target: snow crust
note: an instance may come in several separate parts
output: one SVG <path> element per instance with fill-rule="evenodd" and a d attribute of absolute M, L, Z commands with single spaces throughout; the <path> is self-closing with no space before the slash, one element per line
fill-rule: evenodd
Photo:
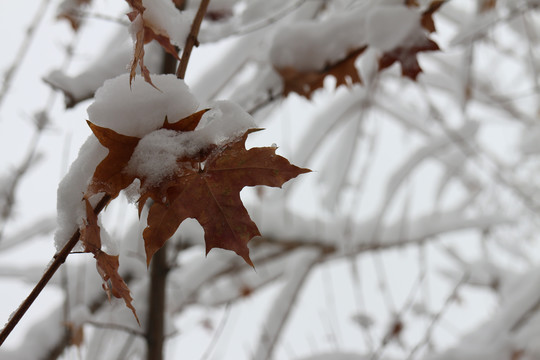
<path fill-rule="evenodd" d="M 129 74 L 123 74 L 115 78 L 108 80 L 96 91 L 94 103 L 88 107 L 89 121 L 99 126 L 109 128 L 124 135 L 141 137 L 162 126 L 166 115 L 171 123 L 183 118 L 196 111 L 199 104 L 183 81 L 178 79 L 173 74 L 163 75 L 152 75 L 152 81 L 160 91 L 158 91 L 140 77 L 136 77 L 130 89 L 129 80 Z"/>
<path fill-rule="evenodd" d="M 210 144 L 220 145 L 242 135 L 248 128 L 254 128 L 255 124 L 252 117 L 237 105 L 229 101 L 220 101 L 215 103 L 209 111 L 204 114 L 196 131 L 180 133 L 170 130 L 162 129 L 154 131 L 142 138 L 135 150 L 128 165 L 127 171 L 144 176 L 148 186 L 156 185 L 164 179 L 171 176 L 176 170 L 176 158 L 195 155 Z"/>
<path fill-rule="evenodd" d="M 346 13 L 333 16 L 321 21 L 306 21 L 294 23 L 281 27 L 274 38 L 270 53 L 271 62 L 276 68 L 293 67 L 300 71 L 306 71 L 319 70 L 328 65 L 343 59 L 350 51 L 367 45 L 384 52 L 391 50 L 399 46 L 410 45 L 423 38 L 424 31 L 420 23 L 420 10 L 406 7 L 400 2 L 382 2 L 359 7 Z"/>
<path fill-rule="evenodd" d="M 422 31 L 420 28 L 420 14 L 413 9 L 402 6 L 380 6 L 372 9 L 368 14 L 366 24 L 366 38 L 369 45 L 377 48 L 382 51 L 388 51 L 404 43 L 411 33 L 418 31 Z"/>
<path fill-rule="evenodd" d="M 364 18 L 356 11 L 349 14 L 338 16 L 323 22 L 299 22 L 282 27 L 275 36 L 270 53 L 270 57 L 273 65 L 279 68 L 288 67 L 293 67 L 301 71 L 318 70 L 330 63 L 338 61 L 345 57 L 348 51 L 364 45 L 366 41 L 363 30 Z"/>
<path fill-rule="evenodd" d="M 96 167 L 107 155 L 107 149 L 102 146 L 94 136 L 90 136 L 82 146 L 78 154 L 77 158 L 72 164 L 68 172 L 62 180 L 59 185 L 57 193 L 57 217 L 58 227 L 55 236 L 55 243 L 57 250 L 60 250 L 67 242 L 79 226 L 83 225 L 83 219 L 85 219 L 85 207 L 82 199 L 87 187 Z"/>

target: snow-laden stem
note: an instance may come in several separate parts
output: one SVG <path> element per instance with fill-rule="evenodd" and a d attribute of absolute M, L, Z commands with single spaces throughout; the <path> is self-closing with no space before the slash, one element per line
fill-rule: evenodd
<path fill-rule="evenodd" d="M 199 44 L 198 39 L 197 39 L 200 27 L 208 6 L 210 0 L 202 0 L 200 4 L 199 8 L 193 21 L 190 32 L 188 35 L 182 55 L 176 74 L 177 78 L 184 79 L 191 52 L 194 46 L 198 46 Z"/>
<path fill-rule="evenodd" d="M 40 280 L 36 285 L 28 296 L 14 313 L 0 333 L 0 347 L 6 339 L 45 287 L 59 268 L 65 261 L 71 251 L 78 242 L 80 238 L 80 232 L 78 228 L 61 250 L 55 254 L 52 261 Z M 98 203 L 94 209 L 95 215 L 99 214 L 111 199 L 109 195 L 105 195 Z"/>

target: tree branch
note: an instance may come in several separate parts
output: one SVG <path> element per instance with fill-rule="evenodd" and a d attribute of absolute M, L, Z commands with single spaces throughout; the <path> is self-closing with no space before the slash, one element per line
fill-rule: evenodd
<path fill-rule="evenodd" d="M 54 255 L 54 259 L 45 272 L 40 280 L 36 285 L 29 295 L 18 308 L 10 319 L 0 333 L 0 347 L 6 339 L 45 287 L 59 268 L 65 261 L 71 251 L 80 239 L 80 232 L 78 228 L 69 240 L 59 252 Z M 111 199 L 109 195 L 105 195 L 98 203 L 94 209 L 95 215 L 99 214 L 110 200 Z"/>
<path fill-rule="evenodd" d="M 120 324 L 110 323 L 104 323 L 93 321 L 87 321 L 84 323 L 93 326 L 97 328 L 110 329 L 119 331 L 127 333 L 136 336 L 140 337 L 145 336 L 145 334 L 139 330 L 126 326 Z"/>
<path fill-rule="evenodd" d="M 165 337 L 164 322 L 166 302 L 166 295 L 167 277 L 169 270 L 169 266 L 167 262 L 167 243 L 165 243 L 160 250 L 156 252 L 152 258 L 150 273 L 150 287 L 148 295 L 148 304 L 147 325 L 145 334 L 145 338 L 147 346 L 147 360 L 159 360 L 163 359 L 163 345 Z M 161 68 L 161 72 L 165 74 L 170 74 L 175 72 L 176 64 L 176 59 L 169 54 L 165 54 Z"/>
<path fill-rule="evenodd" d="M 176 73 L 177 78 L 184 79 L 187 67 L 192 50 L 194 46 L 198 46 L 199 44 L 197 37 L 199 32 L 200 27 L 208 6 L 210 0 L 202 0 L 200 4 L 199 8 L 193 21 L 190 32 L 187 37 L 181 60 L 178 66 Z"/>
<path fill-rule="evenodd" d="M 152 257 L 151 267 L 148 311 L 146 336 L 147 350 L 147 360 L 159 360 L 163 359 L 163 352 L 164 334 L 166 287 L 166 279 L 168 271 L 167 260 L 167 246 L 166 242 L 163 247 Z"/>

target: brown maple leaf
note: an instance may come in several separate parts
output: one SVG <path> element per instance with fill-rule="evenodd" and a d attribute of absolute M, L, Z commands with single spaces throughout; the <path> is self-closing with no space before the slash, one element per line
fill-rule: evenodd
<path fill-rule="evenodd" d="M 108 155 L 96 168 L 86 194 L 87 197 L 103 192 L 111 196 L 111 199 L 116 198 L 121 190 L 125 189 L 128 186 L 135 180 L 136 176 L 132 174 L 127 173 L 125 169 L 133 153 L 141 138 L 123 135 L 116 132 L 108 128 L 104 128 L 87 121 L 92 131 L 100 143 L 109 150 Z M 162 127 L 164 129 L 187 132 L 195 130 L 203 115 L 208 109 L 204 109 L 188 116 L 174 123 L 169 123 L 167 117 Z"/>
<path fill-rule="evenodd" d="M 113 256 L 108 254 L 101 250 L 100 228 L 97 221 L 97 216 L 86 196 L 84 199 L 86 206 L 86 219 L 80 230 L 81 235 L 80 238 L 84 246 L 85 251 L 93 254 L 96 261 L 97 270 L 103 280 L 103 287 L 110 299 L 111 294 L 116 297 L 123 299 L 127 307 L 131 309 L 138 323 L 140 324 L 136 311 L 132 304 L 132 298 L 128 287 L 118 272 L 119 265 L 118 256 Z"/>
<path fill-rule="evenodd" d="M 194 218 L 201 224 L 205 233 L 206 253 L 216 247 L 234 251 L 252 266 L 247 245 L 248 241 L 260 234 L 258 228 L 251 219 L 240 198 L 240 191 L 246 186 L 265 185 L 275 187 L 281 187 L 283 183 L 299 175 L 311 171 L 291 165 L 288 160 L 275 154 L 275 148 L 253 148 L 246 151 L 245 144 L 248 134 L 258 129 L 250 129 L 240 138 L 210 152 L 199 168 L 195 167 L 189 159 L 179 159 L 177 163 L 179 168 L 174 177 L 168 180 L 165 186 L 165 198 L 151 196 L 155 202 L 150 208 L 147 221 L 148 225 L 143 234 L 148 264 L 153 256 L 175 232 L 181 223 L 188 218 Z"/>
<path fill-rule="evenodd" d="M 104 147 L 108 148 L 109 152 L 105 159 L 97 166 L 90 184 L 87 191 L 87 197 L 102 192 L 110 195 L 112 199 L 116 198 L 120 191 L 124 189 L 134 181 L 135 177 L 126 173 L 124 170 L 141 138 L 120 134 L 108 128 L 101 127 L 87 121 L 92 131 L 98 140 Z"/>
<path fill-rule="evenodd" d="M 209 144 L 198 152 L 187 157 L 178 158 L 176 173 L 170 178 L 150 186 L 145 183 L 145 177 L 139 174 L 126 172 L 126 168 L 135 149 L 141 139 L 119 134 L 112 130 L 88 123 L 101 144 L 109 149 L 109 153 L 97 167 L 86 193 L 86 197 L 103 192 L 114 198 L 137 178 L 141 181 L 141 192 L 139 200 L 139 215 L 147 200 L 151 198 L 155 201 L 150 208 L 147 221 L 148 225 L 143 233 L 148 265 L 154 253 L 174 234 L 180 224 L 187 218 L 196 218 L 205 230 L 206 253 L 216 247 L 233 250 L 253 266 L 246 243 L 252 238 L 260 234 L 243 205 L 239 194 L 243 187 L 261 185 L 280 187 L 287 181 L 310 170 L 299 168 L 289 163 L 287 159 L 275 154 L 275 148 L 254 148 L 246 151 L 245 144 L 248 134 L 258 129 L 247 130 L 240 138 L 221 146 Z M 184 132 L 193 131 L 208 108 L 186 117 L 175 123 L 170 123 L 165 119 L 162 129 Z M 111 259 L 99 253 L 98 264 L 102 261 L 113 264 Z"/>
<path fill-rule="evenodd" d="M 408 77 L 413 80 L 416 80 L 417 76 L 422 70 L 417 59 L 417 53 L 425 51 L 434 51 L 439 50 L 439 45 L 424 35 L 419 40 L 410 45 L 404 46 L 399 46 L 391 50 L 384 53 L 378 62 L 379 68 L 379 72 L 391 66 L 394 62 L 398 61 L 401 65 L 402 69 L 402 75 Z"/>
<path fill-rule="evenodd" d="M 199 123 L 202 117 L 206 112 L 211 109 L 207 108 L 187 116 L 179 121 L 173 123 L 169 123 L 166 116 L 165 121 L 162 127 L 164 129 L 178 131 L 182 132 L 186 132 L 195 130 Z"/>
<path fill-rule="evenodd" d="M 378 62 L 379 68 L 379 72 L 389 67 L 397 61 L 401 64 L 402 71 L 402 75 L 414 80 L 422 70 L 417 59 L 418 52 L 431 51 L 435 51 L 439 50 L 438 44 L 429 38 L 423 33 L 422 28 L 431 33 L 435 31 L 435 25 L 432 16 L 447 0 L 436 0 L 431 2 L 427 9 L 423 11 L 420 20 L 420 29 L 408 35 L 411 39 L 405 39 L 405 45 L 398 46 L 391 50 L 384 52 Z"/>
<path fill-rule="evenodd" d="M 130 68 L 130 85 L 136 74 L 137 64 L 139 67 L 142 75 L 145 81 L 155 87 L 151 80 L 149 70 L 144 64 L 144 45 L 155 39 L 161 45 L 164 50 L 173 56 L 178 60 L 180 60 L 177 49 L 170 41 L 169 34 L 164 34 L 162 30 L 157 28 L 151 23 L 145 20 L 144 15 L 145 8 L 142 3 L 142 0 L 126 0 L 133 10 L 126 15 L 132 23 L 139 16 L 142 23 L 136 33 L 133 59 Z"/>
<path fill-rule="evenodd" d="M 422 12 L 421 19 L 421 24 L 424 29 L 431 33 L 436 31 L 435 25 L 433 19 L 433 15 L 442 5 L 446 3 L 447 0 L 437 0 L 431 2 L 427 9 Z"/>
<path fill-rule="evenodd" d="M 343 85 L 351 85 L 355 83 L 363 83 L 355 66 L 355 62 L 359 55 L 363 53 L 367 46 L 364 46 L 350 52 L 342 59 L 327 66 L 319 71 L 300 71 L 292 67 L 275 68 L 282 78 L 283 82 L 283 95 L 287 96 L 290 92 L 294 92 L 309 99 L 314 91 L 323 87 L 324 79 L 330 75 L 336 77 L 336 87 Z"/>

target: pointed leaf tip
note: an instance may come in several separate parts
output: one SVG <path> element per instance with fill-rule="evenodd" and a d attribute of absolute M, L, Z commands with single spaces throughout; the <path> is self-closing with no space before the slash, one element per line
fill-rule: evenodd
<path fill-rule="evenodd" d="M 178 122 L 170 123 L 168 122 L 168 118 L 166 117 L 162 128 L 169 130 L 172 130 L 186 132 L 195 130 L 203 116 L 206 112 L 211 109 L 203 109 L 184 118 L 177 121 Z"/>

